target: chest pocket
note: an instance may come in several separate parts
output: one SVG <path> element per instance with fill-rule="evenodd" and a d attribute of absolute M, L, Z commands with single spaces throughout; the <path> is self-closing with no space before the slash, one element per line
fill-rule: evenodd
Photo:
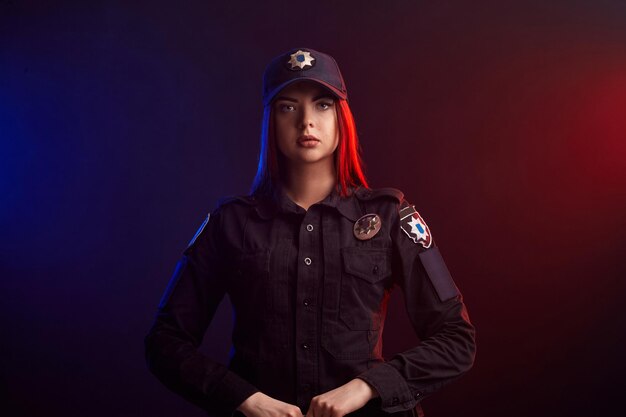
<path fill-rule="evenodd" d="M 350 330 L 376 330 L 380 328 L 382 302 L 392 273 L 390 248 L 369 248 L 349 247 L 341 249 L 343 267 L 341 283 L 341 289 L 339 313 L 340 318 Z"/>

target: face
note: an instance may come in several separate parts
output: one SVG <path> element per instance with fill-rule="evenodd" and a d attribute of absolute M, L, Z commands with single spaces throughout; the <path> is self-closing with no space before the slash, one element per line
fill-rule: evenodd
<path fill-rule="evenodd" d="M 289 85 L 279 92 L 273 104 L 273 112 L 276 140 L 279 151 L 285 156 L 289 163 L 314 163 L 322 161 L 332 161 L 333 155 L 338 145 L 339 139 L 335 98 L 329 91 L 319 84 L 311 81 L 300 81 Z"/>

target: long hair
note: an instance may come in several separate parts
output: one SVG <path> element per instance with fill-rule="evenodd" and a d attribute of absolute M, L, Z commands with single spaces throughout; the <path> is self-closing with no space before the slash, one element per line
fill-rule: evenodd
<path fill-rule="evenodd" d="M 336 175 L 335 187 L 340 196 L 347 196 L 351 187 L 362 186 L 369 189 L 363 170 L 363 164 L 360 154 L 360 148 L 357 135 L 355 122 L 347 101 L 343 99 L 336 99 L 336 105 L 339 135 L 338 146 L 334 153 L 334 159 Z M 280 165 L 272 114 L 272 103 L 268 103 L 264 108 L 261 132 L 261 145 L 257 172 L 251 187 L 250 194 L 262 196 L 272 196 L 276 191 L 282 170 Z"/>

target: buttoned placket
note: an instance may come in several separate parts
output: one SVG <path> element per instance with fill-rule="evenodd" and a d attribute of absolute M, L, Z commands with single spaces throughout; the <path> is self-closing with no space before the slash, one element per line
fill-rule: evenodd
<path fill-rule="evenodd" d="M 316 226 L 320 221 L 321 206 L 313 205 L 306 211 L 299 225 L 298 248 L 298 265 L 297 269 L 295 315 L 296 324 L 295 328 L 296 352 L 296 369 L 297 403 L 303 410 L 308 408 L 318 377 L 318 365 L 317 361 L 318 341 L 320 330 L 318 326 L 318 304 L 317 296 L 320 283 L 319 276 L 322 267 L 320 245 L 321 237 Z"/>

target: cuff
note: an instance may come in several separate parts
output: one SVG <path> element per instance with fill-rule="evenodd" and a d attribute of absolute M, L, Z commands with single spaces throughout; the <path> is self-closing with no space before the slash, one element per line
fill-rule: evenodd
<path fill-rule="evenodd" d="M 260 391 L 256 387 L 233 372 L 229 370 L 225 374 L 221 380 L 217 388 L 211 393 L 211 397 L 215 399 L 215 403 L 219 403 L 219 412 L 225 415 L 232 415 L 240 404 L 253 394 Z"/>
<path fill-rule="evenodd" d="M 413 394 L 402 376 L 393 366 L 383 363 L 355 376 L 370 384 L 375 388 L 380 397 L 382 410 L 389 413 L 408 410 L 412 409 L 422 397 L 422 393 L 418 391 Z"/>

